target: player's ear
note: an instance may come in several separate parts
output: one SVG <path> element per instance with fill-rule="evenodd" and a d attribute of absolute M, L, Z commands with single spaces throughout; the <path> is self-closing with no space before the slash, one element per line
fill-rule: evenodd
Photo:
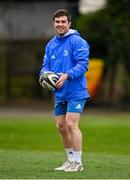
<path fill-rule="evenodd" d="M 71 21 L 69 21 L 69 28 L 71 25 Z"/>

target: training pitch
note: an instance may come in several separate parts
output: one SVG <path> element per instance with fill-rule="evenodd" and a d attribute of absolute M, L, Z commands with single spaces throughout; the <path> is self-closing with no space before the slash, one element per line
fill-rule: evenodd
<path fill-rule="evenodd" d="M 83 115 L 80 121 L 80 128 L 83 134 L 83 159 L 84 171 L 80 172 L 60 172 L 54 171 L 54 168 L 63 163 L 66 159 L 66 158 L 59 134 L 52 116 L 46 115 L 31 115 L 0 116 L 0 179 L 129 179 L 130 177 L 130 114 L 122 113 L 103 114 L 88 113 Z"/>

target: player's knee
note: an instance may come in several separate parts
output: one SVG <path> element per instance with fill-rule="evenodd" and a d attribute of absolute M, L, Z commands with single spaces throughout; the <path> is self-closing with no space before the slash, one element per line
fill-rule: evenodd
<path fill-rule="evenodd" d="M 66 125 L 70 132 L 71 131 L 72 131 L 76 129 L 77 128 L 76 124 L 72 121 L 71 120 L 67 120 L 66 123 Z"/>
<path fill-rule="evenodd" d="M 66 129 L 64 125 L 60 123 L 57 123 L 57 127 L 60 132 L 63 133 L 67 130 Z"/>

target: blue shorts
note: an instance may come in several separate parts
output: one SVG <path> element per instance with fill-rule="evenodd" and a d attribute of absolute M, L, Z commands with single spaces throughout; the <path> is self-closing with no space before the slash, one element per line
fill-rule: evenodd
<path fill-rule="evenodd" d="M 65 115 L 67 112 L 80 113 L 82 113 L 83 109 L 87 99 L 85 98 L 86 99 L 77 100 L 65 101 L 59 102 L 55 101 L 54 108 L 54 112 L 55 116 Z"/>

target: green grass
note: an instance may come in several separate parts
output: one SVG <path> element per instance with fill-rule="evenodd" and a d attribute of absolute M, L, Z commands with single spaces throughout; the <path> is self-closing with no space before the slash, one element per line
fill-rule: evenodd
<path fill-rule="evenodd" d="M 55 123 L 52 116 L 33 116 L 24 116 L 0 117 L 0 178 L 3 179 L 24 179 L 24 178 L 28 179 L 32 178 L 39 179 L 89 179 L 126 179 L 130 178 L 130 136 L 130 119 L 129 115 L 125 114 L 104 114 L 102 115 L 98 114 L 94 115 L 91 114 L 82 116 L 80 123 L 80 128 L 83 133 L 83 157 L 84 171 L 79 173 L 75 173 L 55 172 L 54 169 L 57 165 L 61 164 L 66 158 L 59 134 L 55 126 Z"/>

